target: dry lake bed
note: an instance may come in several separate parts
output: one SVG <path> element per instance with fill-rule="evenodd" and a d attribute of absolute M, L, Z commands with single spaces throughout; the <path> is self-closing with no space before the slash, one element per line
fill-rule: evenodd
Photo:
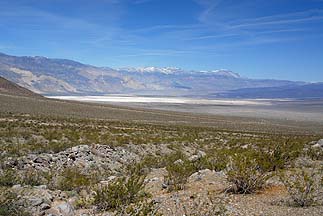
<path fill-rule="evenodd" d="M 298 100 L 288 99 L 207 99 L 178 97 L 149 97 L 139 96 L 117 95 L 110 95 L 108 96 L 53 96 L 48 98 L 96 103 L 112 104 L 130 107 L 175 111 L 194 113 L 210 114 L 228 116 L 230 116 L 264 118 L 298 121 L 314 122 L 323 124 L 323 99 Z"/>

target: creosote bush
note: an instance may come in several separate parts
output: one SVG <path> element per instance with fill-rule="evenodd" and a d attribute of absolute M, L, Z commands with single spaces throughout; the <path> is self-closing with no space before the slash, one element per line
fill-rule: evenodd
<path fill-rule="evenodd" d="M 234 154 L 235 151 L 230 149 L 220 149 L 216 148 L 218 149 L 212 149 L 207 152 L 206 156 L 200 158 L 200 159 L 193 163 L 196 168 L 196 170 L 208 169 L 216 171 L 220 171 L 225 169 L 229 160 L 229 156 L 233 154 Z"/>
<path fill-rule="evenodd" d="M 289 195 L 292 200 L 294 205 L 301 207 L 311 206 L 323 201 L 323 186 L 322 182 L 323 174 L 322 170 L 307 169 L 303 168 L 304 169 L 293 169 L 288 171 L 282 172 L 281 171 L 279 175 L 280 179 L 283 183 L 287 190 Z"/>
<path fill-rule="evenodd" d="M 214 195 L 209 193 L 204 196 L 200 196 L 197 194 L 192 195 L 188 199 L 184 196 L 177 194 L 173 195 L 168 201 L 167 203 L 161 204 L 161 211 L 166 215 L 176 215 L 199 216 L 225 216 L 229 215 L 228 208 L 227 210 L 225 197 L 219 196 Z"/>
<path fill-rule="evenodd" d="M 31 214 L 23 208 L 22 203 L 17 200 L 17 194 L 16 194 L 8 189 L 6 189 L 0 188 L 0 216 L 31 216 Z"/>
<path fill-rule="evenodd" d="M 24 171 L 21 175 L 22 175 L 20 178 L 20 183 L 24 185 L 28 185 L 35 186 L 43 184 L 46 182 L 47 173 L 46 173 L 42 171 L 33 169 L 34 168 L 29 168 L 25 170 Z"/>
<path fill-rule="evenodd" d="M 4 169 L 0 175 L 0 186 L 10 187 L 18 183 L 17 173 L 16 170 L 12 169 Z"/>
<path fill-rule="evenodd" d="M 174 163 L 167 166 L 166 167 L 167 172 L 168 170 L 168 175 L 166 176 L 164 181 L 166 182 L 168 186 L 168 190 L 171 191 L 183 190 L 184 189 L 184 185 L 187 183 L 188 177 L 197 171 L 195 166 L 189 161 L 186 159 L 178 161 Z"/>
<path fill-rule="evenodd" d="M 83 188 L 87 187 L 95 183 L 93 178 L 80 172 L 82 171 L 75 167 L 69 167 L 71 168 L 66 168 L 62 171 L 58 177 L 58 181 L 56 186 L 53 186 L 60 190 L 68 191 L 72 191 L 74 190 L 79 191 Z"/>
<path fill-rule="evenodd" d="M 143 183 L 144 177 L 136 175 L 133 175 L 127 178 L 123 177 L 118 179 L 110 183 L 106 186 L 99 186 L 95 189 L 95 193 L 94 200 L 93 204 L 95 204 L 99 210 L 103 211 L 123 209 L 131 204 L 141 203 L 140 202 L 149 195 L 143 192 L 144 185 Z"/>
<path fill-rule="evenodd" d="M 136 203 L 131 204 L 120 209 L 118 209 L 117 214 L 119 216 L 161 216 L 163 215 L 158 212 L 159 208 L 153 201 L 151 201 L 143 200 L 143 201 Z"/>
<path fill-rule="evenodd" d="M 234 193 L 243 194 L 247 194 L 252 193 L 259 189 L 263 188 L 266 181 L 270 176 L 269 174 L 260 169 L 259 165 L 255 159 L 246 155 L 240 154 L 242 155 L 236 155 L 232 157 L 232 160 L 229 166 L 229 170 L 227 173 L 227 180 L 233 184 L 229 191 Z"/>
<path fill-rule="evenodd" d="M 36 186 L 37 185 L 43 184 L 45 181 L 44 177 L 45 173 L 34 169 L 33 168 L 29 168 L 25 170 L 19 172 L 14 169 L 9 168 L 2 170 L 2 171 L 0 175 L 0 186 L 3 186 L 10 187 L 17 184 L 26 185 Z"/>

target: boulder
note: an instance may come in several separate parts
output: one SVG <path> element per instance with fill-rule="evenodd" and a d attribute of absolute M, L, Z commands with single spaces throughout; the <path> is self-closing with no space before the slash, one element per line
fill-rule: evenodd
<path fill-rule="evenodd" d="M 49 209 L 50 209 L 50 205 L 46 203 L 42 203 L 40 206 L 40 210 L 43 211 Z"/>
<path fill-rule="evenodd" d="M 180 165 L 184 164 L 184 161 L 180 159 L 177 160 L 173 163 L 176 165 Z"/>
<path fill-rule="evenodd" d="M 34 207 L 39 206 L 43 203 L 43 199 L 41 198 L 35 197 L 31 197 L 33 198 L 29 198 L 28 200 L 31 206 Z"/>
<path fill-rule="evenodd" d="M 190 163 L 191 162 L 195 162 L 206 156 L 206 153 L 202 151 L 198 151 L 198 152 L 190 157 L 189 158 Z"/>
<path fill-rule="evenodd" d="M 167 172 L 165 168 L 160 168 L 158 169 L 152 169 L 152 171 L 146 176 L 145 181 L 145 190 L 150 193 L 153 194 L 157 193 L 163 189 L 167 188 L 167 186 L 168 185 L 164 184 L 164 176 L 168 175 L 167 174 Z"/>
<path fill-rule="evenodd" d="M 199 160 L 201 158 L 197 155 L 191 155 L 193 156 L 189 157 L 189 161 L 191 162 L 195 162 Z"/>
<path fill-rule="evenodd" d="M 214 191 L 223 191 L 230 186 L 229 185 L 229 184 L 224 173 L 225 172 L 216 172 L 208 169 L 204 169 L 192 174 L 188 179 L 188 186 L 194 188 L 203 189 L 201 188 L 205 189 L 209 187 Z"/>
<path fill-rule="evenodd" d="M 74 216 L 75 214 L 73 206 L 70 203 L 66 202 L 59 202 L 55 204 L 53 204 L 53 207 L 49 209 L 46 213 L 48 215 L 52 215 L 69 216 Z"/>
<path fill-rule="evenodd" d="M 314 148 L 323 148 L 323 139 L 320 139 L 317 143 L 312 146 Z"/>

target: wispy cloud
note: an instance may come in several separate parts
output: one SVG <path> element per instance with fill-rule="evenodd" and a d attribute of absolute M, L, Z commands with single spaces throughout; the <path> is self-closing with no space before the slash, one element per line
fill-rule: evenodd
<path fill-rule="evenodd" d="M 185 40 L 191 41 L 190 40 L 194 41 L 192 40 L 203 40 L 214 39 L 225 38 L 237 36 L 240 36 L 240 34 L 234 33 L 230 33 L 228 34 L 209 35 L 201 36 L 185 39 Z"/>
<path fill-rule="evenodd" d="M 204 7 L 203 11 L 202 11 L 198 17 L 198 20 L 203 23 L 208 21 L 210 15 L 214 14 L 216 11 L 216 7 L 217 9 L 223 0 L 195 0 L 196 2 Z"/>
<path fill-rule="evenodd" d="M 142 4 L 154 1 L 155 0 L 134 0 L 133 3 L 134 4 Z"/>
<path fill-rule="evenodd" d="M 288 43 L 298 41 L 310 36 L 309 32 L 319 35 L 323 30 L 315 29 L 318 25 L 310 25 L 323 22 L 323 10 L 319 9 L 306 10 L 296 12 L 275 14 L 276 10 L 269 10 L 264 13 L 248 13 L 252 10 L 261 8 L 261 2 L 268 2 L 264 0 L 251 1 L 247 0 L 193 0 L 189 2 L 193 7 L 186 11 L 178 4 L 171 1 L 161 0 L 93 0 L 94 4 L 89 6 L 94 11 L 98 10 L 101 14 L 90 13 L 84 14 L 66 11 L 64 12 L 41 7 L 37 4 L 21 4 L 8 0 L 2 0 L 0 4 L 0 30 L 6 33 L 12 31 L 12 35 L 16 36 L 15 40 L 19 45 L 19 39 L 37 36 L 36 45 L 60 54 L 65 52 L 66 56 L 81 53 L 96 53 L 95 59 L 105 59 L 109 64 L 111 60 L 121 63 L 132 59 L 135 64 L 139 59 L 144 62 L 163 59 L 186 59 L 192 59 L 192 56 L 209 58 L 215 56 L 234 55 L 235 51 L 247 47 L 255 47 L 270 44 Z M 173 11 L 155 11 L 159 14 L 154 17 L 154 10 L 158 10 L 157 4 L 174 6 Z M 5 50 L 5 42 L 10 42 L 9 38 L 0 45 L 0 50 Z M 23 42 L 21 44 L 20 51 L 25 45 L 30 51 L 32 47 Z M 9 2 L 9 8 L 3 2 Z M 75 5 L 67 4 L 69 8 Z M 88 8 L 82 8 L 81 13 Z M 290 8 L 284 11 L 293 11 Z M 58 0 L 62 3 L 66 0 Z M 267 14 L 265 17 L 260 14 Z"/>
<path fill-rule="evenodd" d="M 150 26 L 143 28 L 132 30 L 131 31 L 131 32 L 136 33 L 143 33 L 155 31 L 161 31 L 178 30 L 193 29 L 198 28 L 201 26 L 199 25 L 179 25 L 169 24 L 167 25 L 158 25 Z"/>
<path fill-rule="evenodd" d="M 118 56 L 121 57 L 134 57 L 151 56 L 181 56 L 183 55 L 195 53 L 195 51 L 191 50 L 178 50 L 166 49 L 162 50 L 158 49 L 136 49 L 135 53 L 131 53 Z"/>
<path fill-rule="evenodd" d="M 257 27 L 261 26 L 262 27 L 268 25 L 279 25 L 288 24 L 301 23 L 313 21 L 321 21 L 323 20 L 323 16 L 311 16 L 313 17 L 308 17 L 292 19 L 276 20 L 271 20 L 259 22 L 260 21 L 254 22 L 246 23 L 235 25 L 230 26 L 230 28 L 236 28 L 253 27 Z"/>

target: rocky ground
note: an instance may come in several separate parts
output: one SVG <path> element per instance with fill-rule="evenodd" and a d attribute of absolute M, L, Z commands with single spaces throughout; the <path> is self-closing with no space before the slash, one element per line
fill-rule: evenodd
<path fill-rule="evenodd" d="M 87 120 L 57 119 L 20 115 L 2 116 L 0 131 L 1 156 L 0 177 L 0 215 L 49 215 L 53 216 L 96 215 L 210 215 L 323 215 L 322 191 L 323 145 L 322 136 L 298 136 L 222 131 L 206 128 L 163 126 L 147 124 Z M 280 174 L 304 169 L 309 172 L 315 171 L 315 175 L 302 175 L 301 186 L 286 184 Z M 260 173 L 264 176 L 268 176 L 260 187 L 244 193 L 237 191 L 236 180 L 249 179 L 258 182 Z M 309 189 L 308 193 L 303 192 L 310 202 L 302 207 L 293 201 L 291 190 L 298 190 L 298 194 L 302 192 L 302 185 Z M 122 199 L 112 194 L 123 194 L 122 184 L 127 185 L 127 193 L 132 195 Z M 107 187 L 110 193 L 104 193 L 109 200 L 97 196 Z M 238 160 L 240 164 L 235 164 L 235 158 L 248 158 L 247 163 Z M 110 200 L 116 200 L 122 202 L 115 205 Z M 142 179 L 129 182 L 133 175 L 135 179 Z M 130 207 L 139 211 L 129 211 Z"/>

